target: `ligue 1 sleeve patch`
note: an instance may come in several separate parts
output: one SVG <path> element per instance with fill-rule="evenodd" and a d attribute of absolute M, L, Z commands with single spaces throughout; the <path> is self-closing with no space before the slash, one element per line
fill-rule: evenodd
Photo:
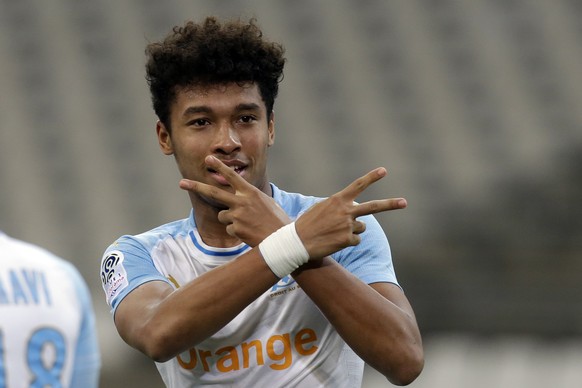
<path fill-rule="evenodd" d="M 104 255 L 101 265 L 101 275 L 102 285 L 106 295 L 106 301 L 111 306 L 113 299 L 124 289 L 128 286 L 128 282 L 127 273 L 123 265 L 124 257 L 123 253 L 117 250 L 108 252 Z"/>

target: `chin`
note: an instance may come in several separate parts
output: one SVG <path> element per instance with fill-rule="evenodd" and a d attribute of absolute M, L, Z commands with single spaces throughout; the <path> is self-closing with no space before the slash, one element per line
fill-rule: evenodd
<path fill-rule="evenodd" d="M 199 198 L 201 202 L 205 205 L 213 208 L 217 210 L 217 211 L 226 210 L 230 207 L 206 196 L 200 195 L 198 195 Z"/>

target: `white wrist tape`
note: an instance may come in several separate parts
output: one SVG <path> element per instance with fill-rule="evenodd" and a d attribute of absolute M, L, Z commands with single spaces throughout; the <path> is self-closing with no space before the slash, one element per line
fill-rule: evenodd
<path fill-rule="evenodd" d="M 265 239 L 259 245 L 259 249 L 265 261 L 276 276 L 283 278 L 292 272 L 301 265 L 305 263 L 309 260 L 309 255 L 306 249 L 298 235 L 295 226 L 295 221 L 280 228 Z"/>

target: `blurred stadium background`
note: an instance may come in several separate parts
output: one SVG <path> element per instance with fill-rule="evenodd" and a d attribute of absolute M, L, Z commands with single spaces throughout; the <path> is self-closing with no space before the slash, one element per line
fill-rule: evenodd
<path fill-rule="evenodd" d="M 286 45 L 288 64 L 276 107 L 278 138 L 271 154 L 271 179 L 284 189 L 318 195 L 330 195 L 361 174 L 379 165 L 389 168 L 389 177 L 372 187 L 362 199 L 405 195 L 410 208 L 378 217 L 391 241 L 397 274 L 415 308 L 426 344 L 426 369 L 412 387 L 433 388 L 575 387 L 582 381 L 582 283 L 580 279 L 582 261 L 582 2 L 575 0 L 305 0 L 287 1 L 165 0 L 0 0 L 0 228 L 10 235 L 37 243 L 74 262 L 91 285 L 98 317 L 103 358 L 102 387 L 161 387 L 161 382 L 152 363 L 118 338 L 100 288 L 98 267 L 103 249 L 122 233 L 137 233 L 188 214 L 188 197 L 177 188 L 178 176 L 173 160 L 162 155 L 156 145 L 153 114 L 144 77 L 144 46 L 164 36 L 174 24 L 208 15 L 257 17 L 267 36 Z M 372 370 L 367 371 L 363 387 L 388 385 Z"/>

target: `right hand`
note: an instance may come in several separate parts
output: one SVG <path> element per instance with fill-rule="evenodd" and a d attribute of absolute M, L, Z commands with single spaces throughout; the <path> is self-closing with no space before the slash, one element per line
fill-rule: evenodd
<path fill-rule="evenodd" d="M 359 244 L 361 240 L 359 234 L 365 232 L 365 224 L 357 219 L 357 217 L 391 210 L 402 209 L 408 205 L 404 198 L 395 198 L 369 201 L 361 204 L 354 203 L 357 196 L 372 184 L 387 175 L 386 169 L 380 167 L 357 179 L 341 191 L 318 203 L 313 206 L 296 220 L 296 229 L 299 236 L 312 259 L 322 258 L 338 251 L 348 246 L 354 246 Z"/>
<path fill-rule="evenodd" d="M 257 246 L 262 240 L 281 227 L 291 222 L 288 216 L 280 206 L 269 196 L 247 181 L 215 157 L 210 156 L 205 159 L 206 164 L 224 176 L 235 192 L 233 193 L 218 187 L 186 179 L 180 181 L 181 188 L 207 197 L 226 206 L 229 209 L 221 210 L 218 214 L 218 220 L 226 226 L 226 231 L 229 235 L 237 237 L 251 247 Z"/>

